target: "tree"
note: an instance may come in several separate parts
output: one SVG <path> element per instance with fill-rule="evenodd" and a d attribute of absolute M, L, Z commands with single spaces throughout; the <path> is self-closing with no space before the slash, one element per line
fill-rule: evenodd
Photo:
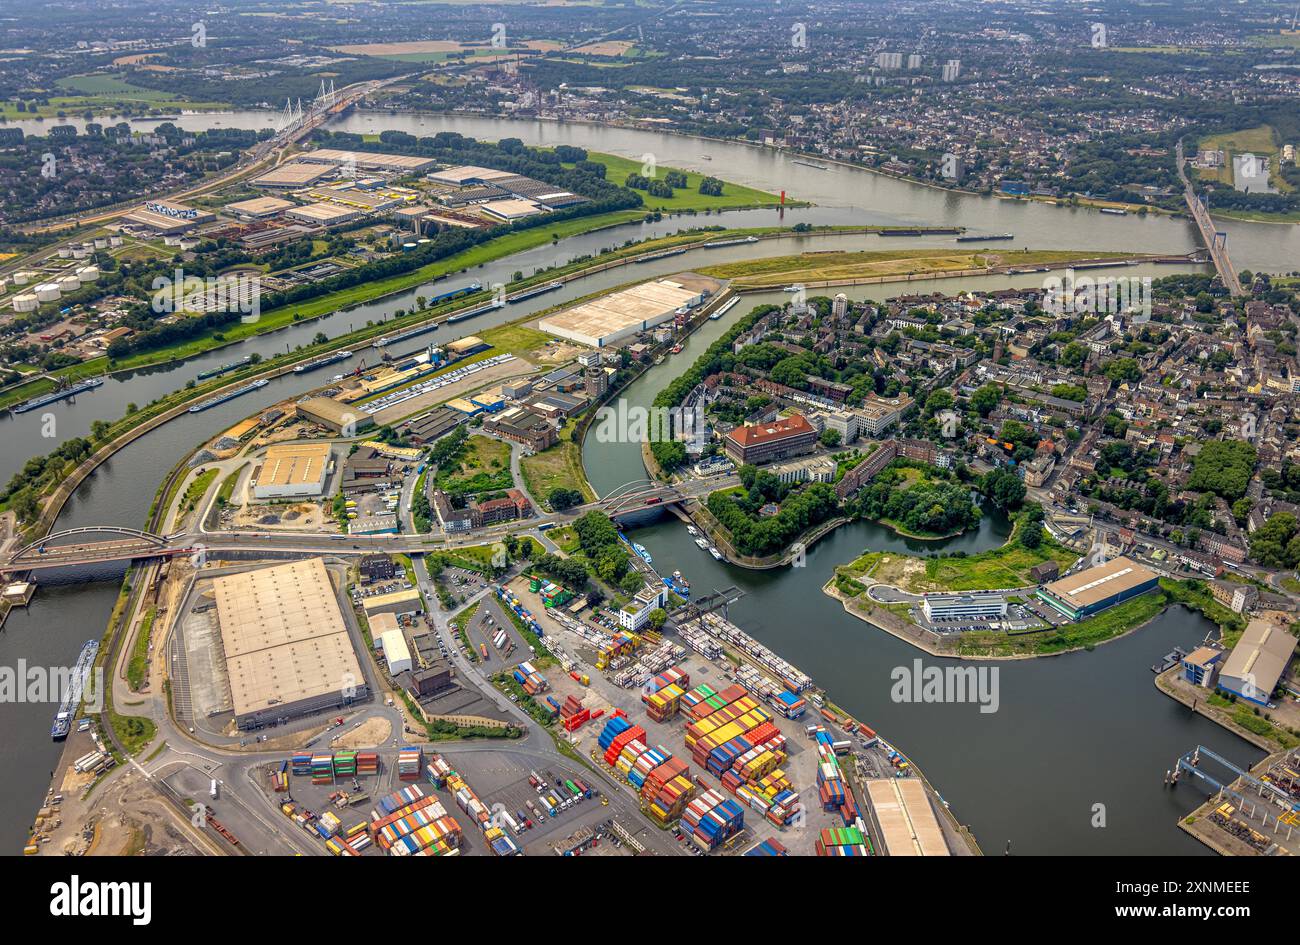
<path fill-rule="evenodd" d="M 838 446 L 841 441 L 841 434 L 836 430 L 828 428 L 821 433 L 820 438 L 820 442 L 825 446 L 832 449 Z"/>
<path fill-rule="evenodd" d="M 977 411 L 980 415 L 986 417 L 996 408 L 1002 397 L 1002 390 L 1000 386 L 993 384 L 985 384 L 975 391 L 970 398 L 971 407 Z"/>
<path fill-rule="evenodd" d="M 555 487 L 547 494 L 546 499 L 553 510 L 562 511 L 569 509 L 577 505 L 581 504 L 583 497 L 581 492 L 563 487 Z"/>
<path fill-rule="evenodd" d="M 666 621 L 668 616 L 667 612 L 662 608 L 654 608 L 647 616 L 648 624 L 656 631 L 660 630 Z"/>
<path fill-rule="evenodd" d="M 1009 469 L 993 469 L 980 480 L 980 491 L 993 506 L 1004 511 L 1009 511 L 1020 507 L 1026 495 L 1026 488 L 1021 478 Z"/>
<path fill-rule="evenodd" d="M 1042 507 L 1037 503 L 1030 503 L 1025 506 L 1018 528 L 1018 539 L 1022 547 L 1033 550 L 1041 546 L 1043 539 L 1043 529 L 1044 513 Z"/>

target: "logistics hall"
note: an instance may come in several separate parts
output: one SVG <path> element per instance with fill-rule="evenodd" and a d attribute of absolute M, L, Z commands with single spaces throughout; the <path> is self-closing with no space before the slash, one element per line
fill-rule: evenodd
<path fill-rule="evenodd" d="M 1158 587 L 1158 575 L 1127 557 L 1119 557 L 1101 565 L 1090 568 L 1043 586 L 1037 594 L 1041 599 L 1072 620 L 1078 620 Z"/>
<path fill-rule="evenodd" d="M 695 307 L 704 299 L 703 293 L 671 280 L 664 279 L 635 286 L 585 303 L 539 320 L 538 327 L 542 330 L 563 338 L 596 348 L 615 344 L 672 319 L 679 309 Z"/>
<path fill-rule="evenodd" d="M 315 558 L 214 578 L 213 587 L 236 725 L 243 731 L 352 703 L 368 696 L 368 688 L 323 558 Z"/>

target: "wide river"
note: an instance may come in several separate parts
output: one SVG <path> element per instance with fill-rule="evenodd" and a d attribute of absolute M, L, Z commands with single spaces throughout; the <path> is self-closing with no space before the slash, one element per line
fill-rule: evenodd
<path fill-rule="evenodd" d="M 754 574 L 719 565 L 696 549 L 679 525 L 666 523 L 638 531 L 661 569 L 682 568 L 698 590 L 737 584 L 747 592 L 731 613 L 742 625 L 813 675 L 841 703 L 912 755 L 991 854 L 1010 841 L 1016 853 L 1204 853 L 1175 826 L 1176 818 L 1194 805 L 1191 789 L 1170 796 L 1159 782 L 1178 754 L 1200 742 L 1243 764 L 1258 759 L 1259 751 L 1157 694 L 1148 665 L 1174 645 L 1200 641 L 1210 626 L 1197 615 L 1173 610 L 1137 634 L 1087 654 L 1000 664 L 1000 711 L 981 715 L 975 706 L 895 705 L 888 696 L 889 669 L 910 663 L 917 652 L 851 617 L 819 590 L 833 568 L 867 548 L 904 548 L 890 532 L 863 523 L 841 529 L 810 551 L 806 568 Z M 1186 253 L 1197 247 L 1193 223 L 1165 218 L 1113 217 L 1089 211 L 945 193 L 847 168 L 815 169 L 793 164 L 786 155 L 750 146 L 590 125 L 363 112 L 346 116 L 336 128 L 370 133 L 391 128 L 424 135 L 447 129 L 487 140 L 515 136 L 530 144 L 570 144 L 696 170 L 815 203 L 814 208 L 675 218 L 603 231 L 521 253 L 449 280 L 507 281 L 510 273 L 558 263 L 630 240 L 719 221 L 732 227 L 795 223 L 965 226 L 975 232 L 1015 232 L 1017 247 Z M 131 401 L 140 405 L 182 386 L 200 371 L 255 351 L 270 355 L 309 341 L 321 329 L 332 337 L 410 305 L 420 288 L 183 362 L 113 378 L 98 391 L 55 408 L 57 440 L 42 438 L 38 412 L 0 419 L 0 476 L 7 477 L 30 457 L 48 452 L 55 442 L 87 432 L 93 419 L 118 419 Z M 57 527 L 103 524 L 141 525 L 165 470 L 213 435 L 263 407 L 321 384 L 348 364 L 273 382 L 261 391 L 168 424 L 120 452 L 78 489 Z M 72 575 L 42 588 L 30 608 L 13 612 L 0 638 L 0 666 L 71 664 L 82 641 L 103 631 L 116 595 L 120 570 Z M 10 703 L 0 708 L 0 849 L 18 852 L 60 752 L 47 736 L 53 709 L 48 704 Z M 692 253 L 575 282 L 562 290 L 429 337 L 444 341 L 604 287 L 724 260 L 826 248 L 894 248 L 952 246 L 951 238 L 795 237 L 786 241 Z M 1226 222 L 1236 263 L 1245 268 L 1288 272 L 1300 256 L 1300 230 Z M 630 402 L 645 403 L 752 303 L 748 300 L 689 339 L 685 353 L 652 370 L 625 393 Z M 644 475 L 636 446 L 591 443 L 587 471 L 599 492 Z M 1034 276 L 862 287 L 847 293 L 856 299 L 919 291 L 1039 284 Z M 273 123 L 265 112 L 181 116 L 175 123 L 194 130 L 215 126 L 259 128 Z M 955 546 L 975 550 L 1000 543 L 1004 533 L 990 518 L 977 533 L 954 539 Z M 1107 827 L 1091 827 L 1095 804 L 1106 804 Z M 1136 267 L 1123 274 L 1168 274 L 1170 267 Z"/>

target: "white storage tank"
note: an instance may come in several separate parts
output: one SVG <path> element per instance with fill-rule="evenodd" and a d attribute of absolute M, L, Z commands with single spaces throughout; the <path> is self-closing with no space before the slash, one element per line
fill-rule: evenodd
<path fill-rule="evenodd" d="M 36 296 L 30 293 L 15 295 L 12 300 L 12 306 L 15 312 L 24 313 L 31 312 L 37 310 L 39 306 L 39 302 Z"/>
<path fill-rule="evenodd" d="M 70 258 L 72 250 L 68 247 L 61 247 L 58 251 L 59 258 L 64 259 Z"/>
<path fill-rule="evenodd" d="M 110 237 L 110 247 L 119 247 L 123 245 L 123 237 L 116 235 Z"/>
<path fill-rule="evenodd" d="M 73 275 L 62 278 L 58 281 L 57 285 L 61 292 L 73 292 L 79 289 L 81 285 L 81 281 L 77 276 Z"/>
<path fill-rule="evenodd" d="M 13 280 L 15 285 L 27 285 L 35 276 L 35 274 L 29 271 L 19 271 L 13 274 Z"/>
<path fill-rule="evenodd" d="M 94 243 L 94 248 L 99 249 L 107 248 L 108 244 L 108 240 L 104 236 L 99 238 L 95 238 Z"/>
<path fill-rule="evenodd" d="M 72 254 L 74 259 L 85 259 L 89 254 L 87 250 L 80 247 L 73 248 Z"/>
<path fill-rule="evenodd" d="M 94 265 L 82 267 L 77 269 L 75 274 L 79 281 L 84 284 L 92 283 L 98 280 L 100 273 L 98 267 Z"/>
<path fill-rule="evenodd" d="M 54 283 L 43 283 L 36 286 L 34 290 L 35 295 L 38 301 L 43 302 L 47 302 L 56 301 L 61 298 L 62 293 L 58 285 Z"/>

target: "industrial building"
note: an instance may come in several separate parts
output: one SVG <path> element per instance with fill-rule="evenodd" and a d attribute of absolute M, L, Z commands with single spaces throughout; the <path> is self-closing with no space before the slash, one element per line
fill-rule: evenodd
<path fill-rule="evenodd" d="M 232 202 L 222 208 L 224 212 L 244 220 L 258 220 L 273 217 L 296 206 L 293 202 L 276 197 L 259 197 L 250 199 Z"/>
<path fill-rule="evenodd" d="M 1005 617 L 1008 607 L 1006 599 L 1002 594 L 994 592 L 973 592 L 964 594 L 934 594 L 925 596 L 922 606 L 926 618 L 932 622 L 939 619 L 953 619 Z"/>
<path fill-rule="evenodd" d="M 268 448 L 262 464 L 255 475 L 254 497 L 259 500 L 268 499 L 319 496 L 323 494 L 328 476 L 332 468 L 331 447 L 329 443 L 300 442 L 274 445 Z"/>
<path fill-rule="evenodd" d="M 354 207 L 341 206 L 335 203 L 317 202 L 286 210 L 285 217 L 305 223 L 325 227 L 339 226 L 357 219 L 363 215 L 362 210 Z"/>
<path fill-rule="evenodd" d="M 672 319 L 679 309 L 695 307 L 703 301 L 705 293 L 668 279 L 638 285 L 585 303 L 539 320 L 539 328 L 554 335 L 592 347 L 599 348 L 615 344 Z"/>
<path fill-rule="evenodd" d="M 940 824 L 921 780 L 916 778 L 867 779 L 864 785 L 871 821 L 883 848 L 882 853 L 889 856 L 947 856 L 951 855 Z"/>
<path fill-rule="evenodd" d="M 362 606 L 369 620 L 376 614 L 388 614 L 399 615 L 424 613 L 423 601 L 419 591 L 415 587 L 383 594 L 376 595 L 363 599 Z"/>
<path fill-rule="evenodd" d="M 1156 588 L 1158 584 L 1158 575 L 1127 557 L 1118 557 L 1104 564 L 1089 568 L 1046 585 L 1039 590 L 1038 595 L 1042 600 L 1072 620 L 1078 620 Z"/>
<path fill-rule="evenodd" d="M 211 222 L 216 218 L 211 211 L 195 209 L 181 204 L 163 201 L 150 201 L 124 215 L 122 219 L 126 223 L 158 235 L 172 235 L 186 232 L 194 227 Z"/>
<path fill-rule="evenodd" d="M 353 436 L 358 432 L 374 425 L 373 419 L 358 409 L 329 397 L 315 397 L 299 402 L 294 409 L 298 417 L 317 424 L 337 434 Z"/>
<path fill-rule="evenodd" d="M 657 586 L 647 586 L 638 591 L 630 602 L 622 607 L 619 612 L 620 624 L 626 630 L 637 632 L 648 622 L 650 613 L 656 609 L 665 607 L 668 599 L 668 587 L 660 582 Z"/>
<path fill-rule="evenodd" d="M 319 164 L 326 164 L 338 167 L 353 167 L 363 170 L 384 171 L 398 173 L 418 173 L 434 167 L 437 162 L 429 158 L 373 152 L 320 148 L 297 156 L 300 161 Z"/>
<path fill-rule="evenodd" d="M 1267 706 L 1295 651 L 1297 640 L 1287 629 L 1269 620 L 1257 618 L 1251 620 L 1241 638 L 1223 663 L 1218 679 L 1218 687 L 1257 705 Z"/>
<path fill-rule="evenodd" d="M 724 450 L 728 458 L 738 465 L 769 462 L 808 452 L 814 449 L 818 436 L 816 428 L 802 415 L 796 414 L 766 424 L 738 427 L 728 432 L 723 439 Z"/>
<path fill-rule="evenodd" d="M 368 691 L 331 579 L 321 558 L 314 558 L 215 578 L 212 582 L 236 726 L 249 729 L 348 704 L 367 697 Z"/>
<path fill-rule="evenodd" d="M 254 179 L 251 183 L 257 187 L 270 190 L 290 190 L 311 185 L 331 174 L 331 168 L 315 164 L 294 162 L 281 165 Z"/>
<path fill-rule="evenodd" d="M 413 667 L 412 657 L 402 629 L 398 626 L 386 630 L 376 638 L 378 642 L 391 676 L 396 676 L 401 673 L 411 671 Z"/>

